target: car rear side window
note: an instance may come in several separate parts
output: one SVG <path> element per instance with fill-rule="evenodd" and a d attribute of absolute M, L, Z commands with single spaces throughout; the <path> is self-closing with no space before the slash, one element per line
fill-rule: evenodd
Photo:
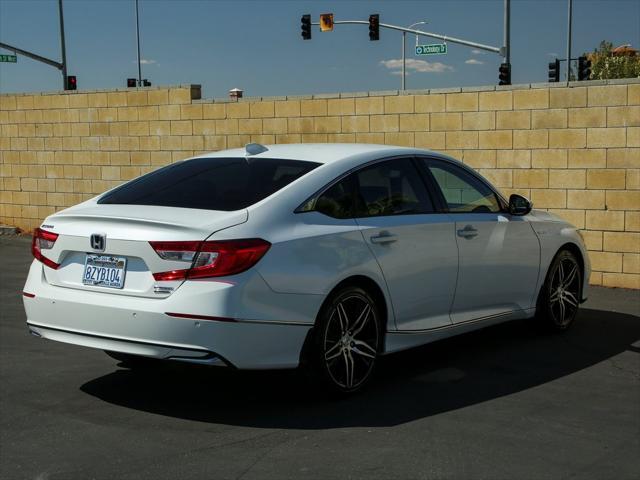
<path fill-rule="evenodd" d="M 269 196 L 320 165 L 314 162 L 291 160 L 256 158 L 199 158 L 173 164 L 127 183 L 103 196 L 97 203 L 102 204 L 118 204 L 147 205 L 228 211 L 245 208 Z"/>

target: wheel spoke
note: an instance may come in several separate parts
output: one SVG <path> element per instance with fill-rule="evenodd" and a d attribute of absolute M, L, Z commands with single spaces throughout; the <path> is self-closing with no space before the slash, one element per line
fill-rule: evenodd
<path fill-rule="evenodd" d="M 342 352 L 341 348 L 341 344 L 342 343 L 338 342 L 334 345 L 331 348 L 325 352 L 325 360 L 328 361 L 333 359 L 339 356 Z"/>
<path fill-rule="evenodd" d="M 576 276 L 578 268 L 576 264 L 573 264 L 572 267 L 571 271 L 570 271 L 562 285 L 564 289 L 565 288 L 566 288 L 572 283 Z"/>
<path fill-rule="evenodd" d="M 563 265 L 561 260 L 558 265 L 558 273 L 559 285 L 563 285 L 564 283 L 564 279 L 565 275 L 564 274 L 564 270 Z"/>
<path fill-rule="evenodd" d="M 555 303 L 559 301 L 559 295 L 557 290 L 554 290 L 550 297 L 549 296 L 550 303 Z"/>
<path fill-rule="evenodd" d="M 565 295 L 564 298 L 565 302 L 573 306 L 573 307 L 577 307 L 578 303 L 576 298 L 573 293 L 569 292 L 570 291 L 565 291 Z"/>
<path fill-rule="evenodd" d="M 368 344 L 363 341 L 355 340 L 354 342 L 355 346 L 352 349 L 353 352 L 359 355 L 369 358 L 375 358 L 376 354 L 376 350 Z"/>
<path fill-rule="evenodd" d="M 353 387 L 354 368 L 354 364 L 353 359 L 349 351 L 344 351 L 343 355 L 345 363 L 345 383 L 348 388 Z"/>
<path fill-rule="evenodd" d="M 562 324 L 563 324 L 565 320 L 565 307 L 564 303 L 562 299 L 560 299 L 559 306 L 560 316 L 559 320 L 561 325 Z"/>
<path fill-rule="evenodd" d="M 371 306 L 367 303 L 365 307 L 358 317 L 355 321 L 353 325 L 348 328 L 352 332 L 351 335 L 355 337 L 356 335 L 360 333 L 366 324 L 367 319 L 371 311 Z"/>
<path fill-rule="evenodd" d="M 336 308 L 336 310 L 338 314 L 338 319 L 340 324 L 341 332 L 344 335 L 348 326 L 349 320 L 348 322 L 348 317 L 342 303 L 339 303 Z"/>

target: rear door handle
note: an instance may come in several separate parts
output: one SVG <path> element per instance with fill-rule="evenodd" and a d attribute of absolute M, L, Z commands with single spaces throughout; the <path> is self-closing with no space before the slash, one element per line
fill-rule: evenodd
<path fill-rule="evenodd" d="M 457 231 L 457 235 L 464 238 L 472 238 L 478 235 L 478 231 L 474 227 L 470 225 L 466 225 L 463 229 L 458 229 Z"/>
<path fill-rule="evenodd" d="M 392 234 L 388 232 L 381 232 L 379 235 L 370 237 L 370 241 L 375 244 L 380 244 L 391 243 L 397 241 L 398 239 L 397 235 Z"/>

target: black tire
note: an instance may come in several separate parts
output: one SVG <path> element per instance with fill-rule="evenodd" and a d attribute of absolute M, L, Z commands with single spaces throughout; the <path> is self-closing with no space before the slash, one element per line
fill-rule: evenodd
<path fill-rule="evenodd" d="M 556 331 L 565 331 L 574 323 L 579 307 L 582 289 L 582 270 L 576 257 L 570 250 L 560 250 L 552 261 L 544 283 L 539 294 L 536 309 L 536 317 L 547 327 Z"/>
<path fill-rule="evenodd" d="M 337 292 L 326 302 L 319 314 L 314 329 L 314 334 L 310 347 L 308 362 L 314 380 L 319 380 L 326 393 L 342 395 L 353 393 L 364 388 L 372 378 L 381 348 L 383 332 L 379 308 L 374 299 L 367 291 L 355 286 L 347 286 Z"/>
<path fill-rule="evenodd" d="M 132 369 L 141 369 L 150 368 L 157 365 L 158 361 L 154 359 L 138 355 L 130 354 L 119 352 L 107 351 L 103 351 L 110 357 L 121 362 L 121 366 Z"/>

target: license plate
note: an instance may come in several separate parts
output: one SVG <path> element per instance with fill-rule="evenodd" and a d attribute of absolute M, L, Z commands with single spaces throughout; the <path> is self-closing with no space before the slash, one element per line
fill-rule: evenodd
<path fill-rule="evenodd" d="M 124 284 L 124 280 L 126 269 L 126 258 L 122 257 L 116 257 L 108 255 L 101 255 L 87 254 L 85 262 L 84 272 L 82 280 L 84 285 L 100 286 L 121 289 Z"/>

